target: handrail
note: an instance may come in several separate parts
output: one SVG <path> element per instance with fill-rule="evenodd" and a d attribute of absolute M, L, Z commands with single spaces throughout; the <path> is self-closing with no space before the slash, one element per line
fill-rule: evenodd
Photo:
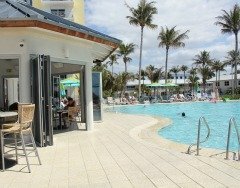
<path fill-rule="evenodd" d="M 199 155 L 200 144 L 206 142 L 210 136 L 210 129 L 208 124 L 205 118 L 203 116 L 199 118 L 198 128 L 197 143 L 194 143 L 189 146 L 187 152 L 187 154 L 191 154 L 190 153 L 191 148 L 195 145 L 197 145 L 197 154 L 195 155 Z M 200 141 L 201 126 L 203 122 L 204 123 L 208 130 L 207 136 L 206 136 L 204 140 Z"/>
<path fill-rule="evenodd" d="M 240 160 L 240 137 L 239 132 L 236 121 L 234 117 L 232 117 L 231 119 L 230 117 L 229 123 L 228 134 L 227 141 L 226 154 L 226 158 L 224 159 L 229 159 L 229 148 L 231 133 L 231 128 L 233 125 L 237 134 L 238 142 L 238 160 Z"/>

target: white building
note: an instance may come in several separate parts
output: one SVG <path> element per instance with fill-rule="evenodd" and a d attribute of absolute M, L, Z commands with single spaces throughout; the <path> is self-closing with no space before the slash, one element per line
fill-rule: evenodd
<path fill-rule="evenodd" d="M 234 75 L 221 75 L 220 78 L 220 82 L 219 79 L 216 85 L 216 77 L 214 77 L 206 82 L 211 83 L 212 83 L 213 89 L 214 91 L 216 87 L 216 86 L 221 90 L 219 91 L 223 93 L 223 94 L 227 92 L 225 91 L 231 90 L 234 84 Z M 238 82 L 238 87 L 240 87 L 240 74 L 238 74 L 237 77 L 238 81 L 237 84 Z"/>
<path fill-rule="evenodd" d="M 36 140 L 41 146 L 53 144 L 52 109 L 48 107 L 52 105 L 52 76 L 69 73 L 80 73 L 81 106 L 82 120 L 86 124 L 87 130 L 93 130 L 93 101 L 92 78 L 92 66 L 95 61 L 104 61 L 118 46 L 121 41 L 86 27 L 63 19 L 53 15 L 49 16 L 49 14 L 23 3 L 16 3 L 10 0 L 0 0 L 0 77 L 1 81 L 0 88 L 0 108 L 4 108 L 6 104 L 9 105 L 9 100 L 22 103 L 35 102 L 36 108 L 34 126 L 34 135 Z M 18 89 L 13 91 L 11 88 L 16 88 L 16 84 Z"/>

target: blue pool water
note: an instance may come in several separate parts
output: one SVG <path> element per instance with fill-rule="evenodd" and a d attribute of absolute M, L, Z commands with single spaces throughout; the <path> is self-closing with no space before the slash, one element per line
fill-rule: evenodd
<path fill-rule="evenodd" d="M 240 102 L 229 102 L 225 103 L 221 102 L 216 103 L 204 102 L 196 102 L 194 103 L 186 103 L 164 104 L 139 105 L 131 106 L 122 106 L 116 109 L 118 112 L 130 114 L 144 114 L 153 116 L 164 117 L 170 118 L 172 121 L 171 125 L 159 130 L 159 135 L 165 138 L 173 141 L 182 143 L 187 144 L 195 143 L 197 136 L 197 127 L 200 116 L 204 116 L 208 122 L 211 132 L 209 140 L 200 146 L 211 148 L 222 149 L 226 149 L 226 143 L 228 128 L 229 118 L 234 116 L 239 126 L 240 122 Z M 230 145 L 231 150 L 237 150 L 238 148 L 236 132 L 232 128 L 232 135 Z M 207 133 L 207 129 L 203 125 L 201 134 L 203 139 Z M 185 111 L 186 116 L 184 119 L 180 114 Z"/>

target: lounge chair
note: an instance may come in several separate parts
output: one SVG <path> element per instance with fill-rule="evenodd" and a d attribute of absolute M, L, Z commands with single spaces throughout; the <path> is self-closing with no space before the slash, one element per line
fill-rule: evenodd
<path fill-rule="evenodd" d="M 114 101 L 112 97 L 107 97 L 107 104 L 109 105 L 113 105 L 114 103 Z"/>

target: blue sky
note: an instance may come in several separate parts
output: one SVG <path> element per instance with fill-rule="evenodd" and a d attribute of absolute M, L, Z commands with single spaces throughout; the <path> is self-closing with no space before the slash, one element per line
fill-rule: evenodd
<path fill-rule="evenodd" d="M 144 36 L 143 59 L 143 67 L 151 64 L 157 67 L 164 67 L 165 51 L 163 48 L 158 48 L 158 44 L 157 37 L 160 31 L 161 26 L 169 26 L 167 27 L 177 26 L 177 29 L 183 32 L 190 29 L 189 39 L 185 41 L 186 45 L 185 48 L 174 49 L 170 49 L 169 60 L 169 69 L 173 66 L 186 64 L 185 65 L 191 66 L 195 55 L 204 50 L 210 51 L 211 57 L 221 60 L 224 60 L 227 51 L 234 49 L 234 35 L 222 35 L 219 27 L 213 24 L 216 20 L 216 16 L 221 15 L 221 10 L 224 9 L 228 11 L 239 1 L 235 0 L 166 0 L 156 0 L 156 6 L 158 9 L 158 14 L 154 18 L 154 23 L 158 25 L 158 29 L 154 30 L 144 29 Z M 86 25 L 92 28 L 122 40 L 123 42 L 128 43 L 132 42 L 139 46 L 140 40 L 140 30 L 138 27 L 130 26 L 126 17 L 130 13 L 124 4 L 126 2 L 131 6 L 136 6 L 139 0 L 86 0 Z M 136 48 L 135 52 L 132 56 L 133 61 L 128 66 L 128 70 L 134 72 L 138 71 L 139 48 Z M 124 66 L 121 60 L 119 60 L 118 70 L 122 71 L 124 70 Z"/>

